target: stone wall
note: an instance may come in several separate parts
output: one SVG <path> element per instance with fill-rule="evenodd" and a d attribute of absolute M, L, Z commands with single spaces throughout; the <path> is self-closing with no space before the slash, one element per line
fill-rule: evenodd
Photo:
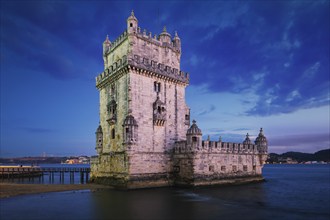
<path fill-rule="evenodd" d="M 103 153 L 107 153 L 119 151 L 123 151 L 124 150 L 122 145 L 123 141 L 123 129 L 122 125 L 124 120 L 127 115 L 128 107 L 128 99 L 127 101 L 128 93 L 127 86 L 128 74 L 126 74 L 115 81 L 110 81 L 104 86 L 100 90 L 100 123 L 102 127 L 103 131 Z M 116 119 L 114 123 L 110 125 L 108 121 L 110 115 L 108 111 L 107 106 L 113 99 L 117 103 L 116 112 Z M 113 139 L 111 132 L 113 128 L 115 131 L 115 135 Z"/>
<path fill-rule="evenodd" d="M 240 179 L 240 181 L 248 181 L 248 179 L 257 180 L 262 180 L 261 173 L 262 175 L 262 168 L 267 158 L 267 154 L 259 152 L 258 147 L 252 144 L 246 145 L 235 143 L 203 141 L 201 146 L 195 143 L 188 145 L 186 141 L 177 142 L 174 150 L 173 161 L 175 176 L 175 183 L 181 185 L 208 185 L 225 183 L 230 179 L 230 183 L 235 182 L 235 179 Z"/>

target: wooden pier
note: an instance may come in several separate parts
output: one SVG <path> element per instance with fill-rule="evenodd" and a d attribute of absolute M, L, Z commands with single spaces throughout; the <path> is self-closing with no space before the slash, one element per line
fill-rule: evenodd
<path fill-rule="evenodd" d="M 46 167 L 32 166 L 0 166 L 0 178 L 3 179 L 26 178 L 32 178 L 39 177 L 39 178 L 43 183 L 44 177 L 44 176 L 48 175 L 49 181 L 51 183 L 53 183 L 55 178 L 55 173 L 59 173 L 60 182 L 64 184 L 65 175 L 66 177 L 65 173 L 69 174 L 70 183 L 74 183 L 75 174 L 78 173 L 80 174 L 80 183 L 88 182 L 89 175 L 90 171 L 90 168 L 71 168 L 67 167 L 59 168 L 58 167 L 54 168 L 49 167 L 45 168 Z"/>

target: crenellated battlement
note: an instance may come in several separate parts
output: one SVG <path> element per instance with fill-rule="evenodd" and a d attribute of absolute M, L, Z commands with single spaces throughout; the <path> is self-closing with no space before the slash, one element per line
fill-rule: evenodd
<path fill-rule="evenodd" d="M 106 47 L 104 52 L 103 56 L 106 56 L 113 51 L 119 46 L 120 46 L 122 42 L 126 40 L 128 35 L 127 32 L 127 30 L 125 30 L 114 42 L 110 43 L 108 47 Z"/>
<path fill-rule="evenodd" d="M 139 38 L 143 39 L 143 40 L 161 47 L 165 47 L 169 48 L 175 52 L 181 53 L 181 47 L 180 49 L 179 45 L 175 45 L 174 40 L 175 39 L 168 41 L 161 41 L 161 36 L 164 32 L 158 35 L 156 33 L 153 37 L 152 34 L 152 32 L 147 32 L 147 31 L 145 28 L 142 33 L 140 27 L 137 28 L 137 33 L 133 33 L 133 35 L 135 35 Z M 167 32 L 164 33 L 168 34 L 170 36 Z"/>
<path fill-rule="evenodd" d="M 157 63 L 155 60 L 151 60 L 147 58 L 136 55 L 130 56 L 132 57 L 128 59 L 126 55 L 123 56 L 123 57 L 115 62 L 107 68 L 100 74 L 96 77 L 96 86 L 97 86 L 102 82 L 115 74 L 117 71 L 126 66 L 133 67 L 144 70 L 149 71 L 153 74 L 160 74 L 158 75 L 162 77 L 166 77 L 185 83 L 189 84 L 189 74 L 161 63 Z"/>
<path fill-rule="evenodd" d="M 173 40 L 167 41 L 161 41 L 161 37 L 162 33 L 160 35 L 154 34 L 156 35 L 152 36 L 152 32 L 148 32 L 145 28 L 142 33 L 140 26 L 139 28 L 138 26 L 137 31 L 138 32 L 128 33 L 126 29 L 116 40 L 111 43 L 105 48 L 103 56 L 106 56 L 116 49 L 121 43 L 127 39 L 129 35 L 132 35 L 137 37 L 147 42 L 155 45 L 161 47 L 166 47 L 177 53 L 181 53 L 181 45 L 175 43 L 175 37 Z M 176 34 L 177 39 L 179 39 L 177 36 Z M 170 36 L 167 32 L 166 33 Z"/>
<path fill-rule="evenodd" d="M 174 153 L 176 154 L 189 153 L 225 153 L 246 154 L 256 154 L 263 153 L 257 147 L 257 145 L 253 144 L 232 143 L 232 142 L 210 141 L 205 140 L 207 141 L 202 141 L 202 145 L 198 145 L 198 143 L 187 144 L 186 141 L 184 141 L 176 142 L 174 149 Z"/>

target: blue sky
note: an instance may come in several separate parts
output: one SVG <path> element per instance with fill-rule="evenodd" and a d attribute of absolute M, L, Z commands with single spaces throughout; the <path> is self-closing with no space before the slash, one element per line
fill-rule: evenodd
<path fill-rule="evenodd" d="M 247 132 L 254 139 L 262 126 L 269 141 L 269 151 L 279 153 L 290 151 L 312 152 L 329 147 L 329 114 L 329 89 L 330 85 L 329 72 L 329 0 L 265 1 L 88 1 L 11 1 L 1 0 L 1 70 L 1 157 L 52 155 L 56 156 L 73 155 L 95 155 L 95 131 L 98 125 L 98 92 L 95 87 L 95 76 L 103 71 L 102 44 L 106 35 L 113 41 L 125 30 L 127 18 L 133 8 L 141 28 L 159 34 L 165 24 L 172 36 L 177 30 L 182 42 L 181 70 L 190 73 L 191 82 L 186 91 L 187 104 L 191 107 L 192 118 L 196 120 L 206 139 L 209 134 L 212 140 L 217 140 L 221 134 L 223 141 L 242 142 Z"/>

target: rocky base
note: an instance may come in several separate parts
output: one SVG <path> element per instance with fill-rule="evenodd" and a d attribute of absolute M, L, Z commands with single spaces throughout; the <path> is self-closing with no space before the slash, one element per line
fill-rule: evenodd
<path fill-rule="evenodd" d="M 261 182 L 266 180 L 260 175 L 255 175 L 257 176 L 250 176 L 227 178 L 215 179 L 207 178 L 203 179 L 199 178 L 188 180 L 176 180 L 174 184 L 175 186 L 186 187 L 193 187 L 204 186 L 223 185 L 237 185 L 250 183 L 257 182 Z"/>
<path fill-rule="evenodd" d="M 104 177 L 91 177 L 90 182 L 105 185 L 109 185 L 114 187 L 118 189 L 130 189 L 149 188 L 166 187 L 171 186 L 173 185 L 173 181 L 167 176 L 169 175 L 165 173 L 163 174 L 153 174 L 133 175 L 122 177 L 116 177 L 112 176 Z"/>
<path fill-rule="evenodd" d="M 143 175 L 132 175 L 128 177 L 124 177 L 120 178 L 116 177 L 91 177 L 90 182 L 99 184 L 112 186 L 118 189 L 135 189 L 148 188 L 167 187 L 171 186 L 188 187 L 208 186 L 223 185 L 235 185 L 251 183 L 256 182 L 261 182 L 266 180 L 260 175 L 250 176 L 223 178 L 219 179 L 211 178 L 197 178 L 188 180 L 186 179 L 174 180 L 166 174 L 145 174 Z"/>

